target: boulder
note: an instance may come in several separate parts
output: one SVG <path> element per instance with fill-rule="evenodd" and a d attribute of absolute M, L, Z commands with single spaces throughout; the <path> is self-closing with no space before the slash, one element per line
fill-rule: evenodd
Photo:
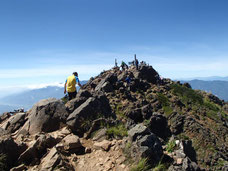
<path fill-rule="evenodd" d="M 41 161 L 40 166 L 39 164 L 39 169 L 42 170 L 51 171 L 55 169 L 55 167 L 56 167 L 60 164 L 61 158 L 61 157 L 56 148 L 52 148 L 49 152 Z"/>
<path fill-rule="evenodd" d="M 33 163 L 35 163 L 41 159 L 39 158 L 43 158 L 42 157 L 47 151 L 47 149 L 53 147 L 56 143 L 55 139 L 49 135 L 42 135 L 42 134 L 35 140 L 30 142 L 27 149 L 21 154 L 18 160 L 21 162 L 28 164 Z"/>
<path fill-rule="evenodd" d="M 150 130 L 141 124 L 137 124 L 135 127 L 128 131 L 129 140 L 131 143 L 131 157 L 136 158 L 134 159 L 138 160 L 142 158 L 148 158 L 149 161 L 153 163 L 159 162 L 163 154 L 163 152 L 160 140 L 156 137 L 156 135 L 151 132 L 150 131 Z"/>
<path fill-rule="evenodd" d="M 93 146 L 94 146 L 95 149 L 101 149 L 105 151 L 109 151 L 109 150 L 111 146 L 111 142 L 107 140 L 104 140 L 100 142 L 95 142 Z"/>
<path fill-rule="evenodd" d="M 12 116 L 0 126 L 9 133 L 12 133 L 19 129 L 25 122 L 26 121 L 25 119 L 26 113 L 17 113 Z"/>
<path fill-rule="evenodd" d="M 189 171 L 200 171 L 200 169 L 196 163 L 191 161 L 187 156 L 183 161 L 182 168 L 182 170 Z"/>
<path fill-rule="evenodd" d="M 61 125 L 61 123 L 64 124 L 68 115 L 68 113 L 64 105 L 61 101 L 62 100 L 57 100 L 53 98 L 49 98 L 49 99 L 42 100 L 33 106 L 31 110 L 28 114 L 28 119 L 24 125 L 18 133 L 19 134 L 25 134 L 29 133 L 30 135 L 42 132 L 51 132 L 59 129 Z"/>
<path fill-rule="evenodd" d="M 95 89 L 95 91 L 113 92 L 111 91 L 113 91 L 113 84 L 117 82 L 117 75 L 113 73 L 109 73 L 106 77 L 99 82 Z"/>
<path fill-rule="evenodd" d="M 67 102 L 65 105 L 68 112 L 71 113 L 83 103 L 90 97 L 92 97 L 91 93 L 87 90 L 80 89 L 78 93 L 77 94 L 76 98 L 73 99 Z"/>
<path fill-rule="evenodd" d="M 130 110 L 125 111 L 125 114 L 123 114 L 132 120 L 136 123 L 142 122 L 143 120 L 143 116 L 140 108 L 136 108 L 138 109 Z"/>
<path fill-rule="evenodd" d="M 83 136 L 84 133 L 88 131 L 91 126 L 93 120 L 95 120 L 102 117 L 107 118 L 112 116 L 111 108 L 109 104 L 109 102 L 106 96 L 102 95 L 98 95 L 94 97 L 91 97 L 88 99 L 81 105 L 71 114 L 69 116 L 67 119 L 67 124 L 71 130 L 80 136 Z"/>
<path fill-rule="evenodd" d="M 139 70 L 135 70 L 133 73 L 135 78 L 138 79 L 146 80 L 147 81 L 154 84 L 158 83 L 160 79 L 159 76 L 159 75 L 156 70 L 154 70 L 152 66 L 148 66 L 142 65 L 144 66 L 140 66 Z"/>
<path fill-rule="evenodd" d="M 7 119 L 11 117 L 11 114 L 8 112 L 3 113 L 0 117 L 0 124 Z"/>
<path fill-rule="evenodd" d="M 6 156 L 6 161 L 5 165 L 6 164 L 8 168 L 12 168 L 15 165 L 20 154 L 21 149 L 20 148 L 9 135 L 5 135 L 0 137 L 0 153 L 1 155 L 5 154 Z"/>
<path fill-rule="evenodd" d="M 169 117 L 169 123 L 170 129 L 172 133 L 172 134 L 176 135 L 180 134 L 183 130 L 185 120 L 185 116 L 183 115 L 179 115 L 179 114 L 175 112 L 176 113 L 171 114 Z"/>
<path fill-rule="evenodd" d="M 149 127 L 152 133 L 153 132 L 155 134 L 159 137 L 165 140 L 167 138 L 172 135 L 171 134 L 171 133 L 168 127 L 168 125 L 166 117 L 158 113 L 153 113 L 153 114 L 150 120 Z"/>
<path fill-rule="evenodd" d="M 63 146 L 65 151 L 72 153 L 76 153 L 83 150 L 84 148 L 81 143 L 78 136 L 77 136 L 73 134 L 70 134 L 68 135 L 60 142 Z"/>
<path fill-rule="evenodd" d="M 143 117 L 143 119 L 147 119 L 146 120 L 150 119 L 151 115 L 152 117 L 152 110 L 153 112 L 152 107 L 150 104 L 146 104 L 148 105 L 144 105 L 141 109 Z"/>
<path fill-rule="evenodd" d="M 58 130 L 54 132 L 49 133 L 48 135 L 49 135 L 54 138 L 56 143 L 58 143 L 65 137 L 70 134 L 71 134 L 70 130 L 68 129 L 66 128 L 68 127 L 65 127 L 60 130 Z"/>

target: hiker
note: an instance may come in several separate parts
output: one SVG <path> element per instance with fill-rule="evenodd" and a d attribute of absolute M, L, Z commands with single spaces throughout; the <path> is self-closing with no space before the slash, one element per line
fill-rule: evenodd
<path fill-rule="evenodd" d="M 123 71 L 126 69 L 128 69 L 128 65 L 123 61 L 122 60 L 121 66 Z"/>
<path fill-rule="evenodd" d="M 136 70 L 138 70 L 139 61 L 138 60 L 136 57 L 136 53 L 134 57 L 135 58 L 134 63 L 136 67 Z"/>
<path fill-rule="evenodd" d="M 131 83 L 131 79 L 129 75 L 128 74 L 125 80 L 127 84 L 130 84 Z"/>
<path fill-rule="evenodd" d="M 70 100 L 76 97 L 77 92 L 76 88 L 76 84 L 77 82 L 80 88 L 83 86 L 81 85 L 78 77 L 78 74 L 79 73 L 75 72 L 70 76 L 68 77 L 65 83 L 64 89 L 64 93 L 65 95 L 67 91 L 68 92 L 69 100 Z"/>

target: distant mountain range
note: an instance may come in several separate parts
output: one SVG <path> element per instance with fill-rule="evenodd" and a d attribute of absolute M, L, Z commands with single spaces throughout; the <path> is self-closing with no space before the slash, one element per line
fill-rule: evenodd
<path fill-rule="evenodd" d="M 191 84 L 189 85 L 191 85 L 193 89 L 198 89 L 203 90 L 207 92 L 210 92 L 217 96 L 221 99 L 226 100 L 224 101 L 228 101 L 228 81 L 215 81 L 217 80 L 212 81 L 196 80 L 193 80 L 189 81 L 180 81 L 183 82 L 187 82 Z M 225 78 L 224 76 L 223 78 Z M 227 76 L 226 78 L 228 78 Z"/>
<path fill-rule="evenodd" d="M 188 81 L 195 80 L 210 81 L 228 81 L 228 76 L 226 77 L 214 76 L 210 76 L 212 77 L 198 77 L 183 79 L 185 78 L 179 79 L 177 80 L 184 80 Z"/>
<path fill-rule="evenodd" d="M 0 113 L 12 111 L 19 108 L 23 108 L 26 110 L 30 109 L 33 105 L 42 99 L 44 99 L 51 98 L 51 97 L 59 99 L 63 97 L 64 97 L 64 87 L 56 86 L 48 86 L 43 88 L 37 89 L 27 90 L 20 93 L 15 94 L 0 98 Z M 81 83 L 82 85 L 86 83 L 88 81 L 81 81 Z"/>

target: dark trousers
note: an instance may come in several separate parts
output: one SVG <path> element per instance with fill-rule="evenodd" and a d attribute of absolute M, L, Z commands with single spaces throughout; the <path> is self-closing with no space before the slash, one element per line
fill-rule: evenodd
<path fill-rule="evenodd" d="M 76 97 L 77 93 L 76 91 L 74 92 L 68 92 L 69 100 L 70 100 Z"/>

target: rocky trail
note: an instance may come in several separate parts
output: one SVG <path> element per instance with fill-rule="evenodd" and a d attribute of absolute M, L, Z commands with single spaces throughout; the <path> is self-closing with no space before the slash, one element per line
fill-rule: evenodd
<path fill-rule="evenodd" d="M 40 171 L 64 170 L 69 171 L 128 171 L 148 170 L 161 171 L 165 170 L 172 171 L 185 170 L 189 171 L 212 170 L 228 170 L 228 104 L 212 94 L 192 89 L 189 84 L 185 84 L 165 78 L 161 79 L 157 71 L 151 66 L 141 64 L 138 70 L 133 66 L 123 72 L 117 67 L 101 73 L 96 77 L 92 78 L 80 90 L 75 98 L 70 101 L 63 99 L 44 99 L 38 102 L 28 112 L 18 112 L 13 115 L 6 113 L 0 116 L 0 170 L 23 171 L 23 170 Z M 131 79 L 127 83 L 126 78 Z"/>

